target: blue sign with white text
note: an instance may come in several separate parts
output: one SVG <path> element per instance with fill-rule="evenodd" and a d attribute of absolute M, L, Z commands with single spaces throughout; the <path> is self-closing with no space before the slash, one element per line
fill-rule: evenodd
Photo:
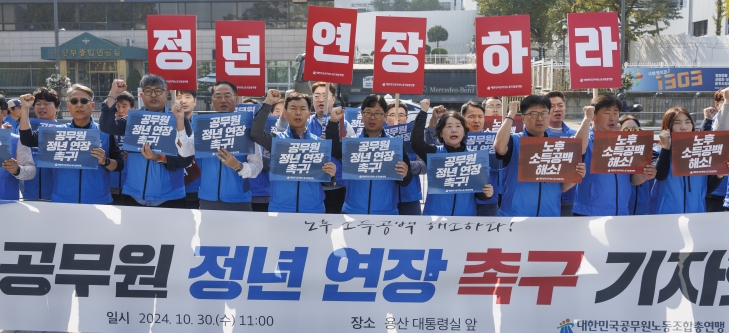
<path fill-rule="evenodd" d="M 149 143 L 153 153 L 175 156 L 178 152 L 176 144 L 177 128 L 177 123 L 176 119 L 172 113 L 152 112 L 148 111 L 130 110 L 127 117 L 127 123 L 125 133 L 125 140 L 123 146 L 124 151 L 141 152 L 143 145 Z"/>
<path fill-rule="evenodd" d="M 343 179 L 362 180 L 401 180 L 404 178 L 396 173 L 396 167 L 397 163 L 403 161 L 403 138 L 382 138 L 344 138 L 342 141 L 343 157 L 342 159 Z"/>
<path fill-rule="evenodd" d="M 416 153 L 412 148 L 410 140 L 412 129 L 415 123 L 411 123 L 395 125 L 391 126 L 385 126 L 384 129 L 387 135 L 394 137 L 399 137 L 403 139 L 403 143 L 405 147 L 407 154 L 412 155 Z"/>
<path fill-rule="evenodd" d="M 101 142 L 100 138 L 101 132 L 97 129 L 64 128 L 56 127 L 43 127 L 38 130 L 39 140 L 39 151 L 37 163 L 37 167 L 77 169 L 97 169 L 99 166 L 98 159 L 91 155 L 91 150 L 101 146 Z"/>
<path fill-rule="evenodd" d="M 279 117 L 277 116 L 269 116 L 266 122 L 266 125 L 265 130 L 272 134 L 274 134 L 278 132 L 278 130 L 276 128 L 276 122 L 278 121 Z"/>
<path fill-rule="evenodd" d="M 331 176 L 322 170 L 324 164 L 331 161 L 331 140 L 311 140 L 291 139 L 273 138 L 269 178 L 272 181 L 293 181 L 316 182 L 330 182 Z"/>
<path fill-rule="evenodd" d="M 356 137 L 360 135 L 364 127 L 363 121 L 360 108 L 351 108 L 347 107 L 345 110 L 345 120 L 349 122 L 356 134 Z"/>
<path fill-rule="evenodd" d="M 234 112 L 249 112 L 256 113 L 260 107 L 260 104 L 237 104 L 234 110 Z"/>
<path fill-rule="evenodd" d="M 195 155 L 200 158 L 215 156 L 219 149 L 225 149 L 233 155 L 255 154 L 255 144 L 250 135 L 250 131 L 253 119 L 253 113 L 249 112 L 237 112 L 235 113 L 220 113 L 197 115 L 193 117 L 194 126 L 195 144 Z"/>
<path fill-rule="evenodd" d="M 640 68 L 625 68 L 625 74 L 632 74 L 634 83 L 629 91 L 634 92 L 714 92 L 729 86 L 729 68 L 654 68 L 642 67 Z"/>
<path fill-rule="evenodd" d="M 493 146 L 495 140 L 496 132 L 483 132 L 481 133 L 468 133 L 466 140 L 466 151 L 479 151 L 483 150 L 488 151 L 489 157 L 489 167 L 492 169 L 500 169 L 500 161 L 496 158 L 495 154 L 495 150 Z"/>
<path fill-rule="evenodd" d="M 2 162 L 11 158 L 12 158 L 12 129 L 0 129 L 0 162 Z"/>
<path fill-rule="evenodd" d="M 30 118 L 31 130 L 33 131 L 37 131 L 39 127 L 65 127 L 65 125 L 66 124 L 57 122 L 44 120 L 37 118 Z"/>
<path fill-rule="evenodd" d="M 477 193 L 481 192 L 483 188 L 489 181 L 489 155 L 487 150 L 480 150 L 475 152 L 428 154 L 427 161 L 428 194 Z"/>

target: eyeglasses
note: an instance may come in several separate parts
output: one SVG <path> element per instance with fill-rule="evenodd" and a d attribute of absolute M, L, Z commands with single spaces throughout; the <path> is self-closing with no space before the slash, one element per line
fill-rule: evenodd
<path fill-rule="evenodd" d="M 542 112 L 531 112 L 525 115 L 526 116 L 533 118 L 531 119 L 536 119 L 539 117 L 543 119 L 545 119 L 549 116 L 549 112 L 548 111 L 544 111 Z"/>
<path fill-rule="evenodd" d="M 154 89 L 148 88 L 149 89 L 144 89 L 143 92 L 145 95 L 154 96 L 162 95 L 165 91 L 164 89 L 158 88 Z"/>
<path fill-rule="evenodd" d="M 218 100 L 220 100 L 224 98 L 227 99 L 229 99 L 233 98 L 233 94 L 229 92 L 222 94 L 218 93 L 213 95 L 213 99 Z"/>
<path fill-rule="evenodd" d="M 493 105 L 489 105 L 491 104 L 485 106 L 487 107 L 485 108 L 490 109 L 495 109 L 493 108 L 501 109 L 502 107 L 502 105 L 501 104 Z"/>
<path fill-rule="evenodd" d="M 408 116 L 404 114 L 388 114 L 387 117 L 391 118 L 395 118 L 397 116 L 399 118 L 405 118 Z"/>
<path fill-rule="evenodd" d="M 362 113 L 363 117 L 364 118 L 370 118 L 379 119 L 383 117 L 384 115 L 384 113 L 383 113 L 364 112 Z"/>
<path fill-rule="evenodd" d="M 82 99 L 76 98 L 72 98 L 68 101 L 73 105 L 77 105 L 80 100 L 80 103 L 83 105 L 89 104 L 88 103 L 91 101 L 87 98 L 80 98 Z"/>

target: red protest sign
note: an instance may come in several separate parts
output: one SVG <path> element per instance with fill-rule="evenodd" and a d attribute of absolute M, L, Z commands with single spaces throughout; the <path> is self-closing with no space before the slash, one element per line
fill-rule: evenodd
<path fill-rule="evenodd" d="M 424 87 L 424 73 L 426 26 L 427 22 L 425 18 L 377 16 L 375 31 L 375 52 L 374 57 L 375 61 L 373 75 L 373 86 L 372 91 L 376 93 L 383 93 L 422 94 Z"/>
<path fill-rule="evenodd" d="M 216 79 L 229 81 L 237 86 L 237 95 L 244 96 L 260 96 L 266 93 L 265 66 L 265 21 L 216 21 L 215 29 L 216 61 Z"/>
<path fill-rule="evenodd" d="M 709 132 L 673 132 L 671 140 L 672 146 L 672 176 L 687 176 L 708 175 L 729 174 L 729 168 L 726 167 L 729 160 L 729 131 L 713 131 Z"/>
<path fill-rule="evenodd" d="M 356 33 L 357 9 L 308 6 L 308 15 L 306 49 L 306 59 L 304 71 L 304 79 L 310 81 L 323 81 L 344 84 L 352 84 L 352 77 L 354 58 L 354 44 Z"/>
<path fill-rule="evenodd" d="M 582 144 L 581 139 L 563 138 L 533 137 L 521 137 L 519 147 L 520 151 L 519 156 L 518 181 L 523 182 L 555 182 L 580 183 L 583 179 L 576 170 L 577 164 L 581 162 Z"/>
<path fill-rule="evenodd" d="M 147 15 L 147 23 L 149 72 L 164 77 L 170 90 L 197 90 L 196 45 L 196 27 L 197 23 L 195 15 Z"/>
<path fill-rule="evenodd" d="M 485 116 L 484 119 L 484 132 L 497 132 L 502 125 L 503 121 L 501 116 Z M 523 116 L 516 116 L 512 122 L 512 126 L 511 133 L 521 133 L 524 128 Z"/>
<path fill-rule="evenodd" d="M 492 96 L 502 96 L 531 95 L 531 91 L 530 20 L 530 15 L 517 15 L 515 16 L 476 17 L 476 55 L 477 95 L 481 97 Z"/>
<path fill-rule="evenodd" d="M 644 132 L 608 131 L 596 131 L 594 134 L 593 146 L 590 170 L 591 174 L 630 174 L 643 173 L 643 168 L 651 164 L 652 162 L 653 132 L 643 131 Z"/>
<path fill-rule="evenodd" d="M 569 46 L 570 62 L 570 83 L 572 89 L 607 88 L 622 88 L 620 56 L 620 48 L 617 13 L 609 12 L 599 13 L 568 13 Z"/>

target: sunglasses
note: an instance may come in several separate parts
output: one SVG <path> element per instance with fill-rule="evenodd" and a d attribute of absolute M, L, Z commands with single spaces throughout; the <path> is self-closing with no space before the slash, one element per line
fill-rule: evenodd
<path fill-rule="evenodd" d="M 89 103 L 90 101 L 89 99 L 85 98 L 77 99 L 79 98 L 73 98 L 68 101 L 73 105 L 77 105 L 79 101 L 82 105 L 85 105 Z"/>

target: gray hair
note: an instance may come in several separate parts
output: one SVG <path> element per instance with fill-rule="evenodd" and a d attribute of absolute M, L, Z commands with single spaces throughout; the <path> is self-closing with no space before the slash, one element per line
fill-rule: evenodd
<path fill-rule="evenodd" d="M 67 95 L 69 96 L 75 91 L 81 91 L 85 93 L 91 97 L 92 100 L 94 98 L 94 94 L 93 90 L 86 86 L 81 84 L 74 84 L 69 88 L 67 90 Z"/>
<path fill-rule="evenodd" d="M 147 87 L 153 86 L 160 87 L 165 90 L 167 90 L 167 85 L 166 81 L 163 77 L 156 75 L 152 74 L 148 74 L 143 77 L 140 82 L 139 86 L 143 89 Z"/>

